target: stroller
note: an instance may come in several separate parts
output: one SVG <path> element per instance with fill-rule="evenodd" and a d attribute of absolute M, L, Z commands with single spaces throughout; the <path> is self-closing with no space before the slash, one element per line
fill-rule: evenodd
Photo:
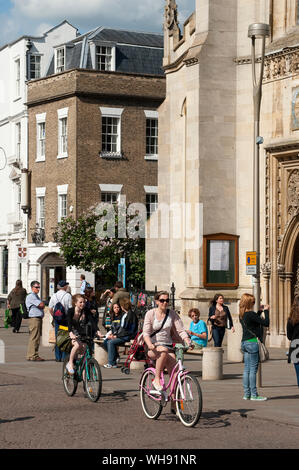
<path fill-rule="evenodd" d="M 132 343 L 128 352 L 128 355 L 124 364 L 121 370 L 122 373 L 129 374 L 130 372 L 130 366 L 133 360 L 140 362 L 144 362 L 144 368 L 146 368 L 151 364 L 151 360 L 147 358 L 144 348 L 143 334 L 142 329 L 139 329 L 137 334 Z"/>

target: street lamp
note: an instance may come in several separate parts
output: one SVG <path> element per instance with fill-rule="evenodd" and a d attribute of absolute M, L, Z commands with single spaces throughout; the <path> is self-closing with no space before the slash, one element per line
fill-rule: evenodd
<path fill-rule="evenodd" d="M 255 308 L 258 312 L 260 304 L 260 221 L 260 196 L 259 173 L 259 148 L 261 143 L 263 143 L 263 138 L 259 135 L 260 127 L 260 111 L 262 92 L 262 84 L 264 64 L 265 48 L 265 40 L 270 34 L 270 27 L 268 24 L 260 23 L 254 23 L 249 26 L 248 31 L 248 37 L 251 38 L 252 44 L 251 52 L 252 58 L 253 101 L 254 107 L 254 149 L 253 172 L 253 249 L 256 253 L 256 273 L 253 277 L 253 293 L 255 297 Z M 256 64 L 255 45 L 256 39 L 262 39 L 261 63 L 258 80 L 256 74 Z"/>

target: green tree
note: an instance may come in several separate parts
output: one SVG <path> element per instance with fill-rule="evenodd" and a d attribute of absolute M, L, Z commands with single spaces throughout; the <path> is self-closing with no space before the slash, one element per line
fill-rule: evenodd
<path fill-rule="evenodd" d="M 134 219 L 135 215 L 129 215 L 125 211 L 125 216 L 120 219 L 119 216 L 118 206 L 111 206 L 108 211 L 98 211 L 98 208 L 92 207 L 80 215 L 76 220 L 72 217 L 63 218 L 57 227 L 54 236 L 67 266 L 73 266 L 87 271 L 94 272 L 100 269 L 105 273 L 105 277 L 110 282 L 114 282 L 117 275 L 117 267 L 121 257 L 126 259 L 127 281 L 137 287 L 143 287 L 145 279 L 145 241 L 144 236 L 139 236 L 142 232 L 135 231 L 134 236 L 128 236 L 127 229 L 128 225 L 134 226 Z M 110 213 L 110 218 L 107 222 L 107 217 Z M 122 236 L 119 237 L 120 232 Z"/>

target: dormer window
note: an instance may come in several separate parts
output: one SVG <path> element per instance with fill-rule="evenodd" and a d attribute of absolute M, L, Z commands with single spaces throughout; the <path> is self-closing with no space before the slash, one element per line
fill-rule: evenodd
<path fill-rule="evenodd" d="M 65 47 L 62 47 L 55 50 L 55 73 L 59 73 L 64 71 L 65 69 Z"/>
<path fill-rule="evenodd" d="M 113 50 L 114 48 L 107 46 L 97 46 L 96 49 L 96 68 L 97 70 L 106 71 L 110 71 L 114 69 L 113 64 Z"/>

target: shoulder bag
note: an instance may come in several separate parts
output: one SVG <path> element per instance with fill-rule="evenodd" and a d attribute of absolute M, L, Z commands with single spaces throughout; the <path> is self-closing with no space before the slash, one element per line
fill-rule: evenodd
<path fill-rule="evenodd" d="M 267 361 L 268 359 L 269 361 L 269 352 L 267 348 L 264 343 L 262 343 L 259 339 L 247 326 L 243 321 L 248 331 L 256 337 L 258 345 L 259 351 L 259 362 L 262 363 Z"/>

